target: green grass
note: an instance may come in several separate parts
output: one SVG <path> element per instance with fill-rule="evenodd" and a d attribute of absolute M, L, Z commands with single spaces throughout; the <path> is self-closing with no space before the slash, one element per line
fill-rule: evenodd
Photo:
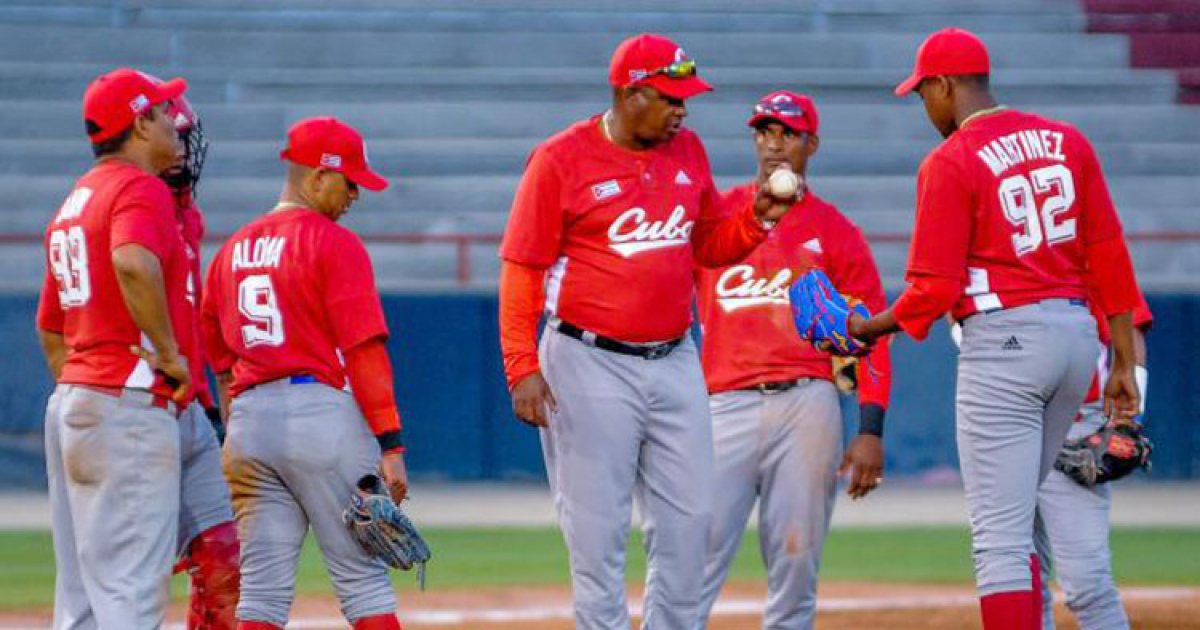
<path fill-rule="evenodd" d="M 435 555 L 429 570 L 430 588 L 525 584 L 566 584 L 568 563 L 560 534 L 554 528 L 430 528 L 426 533 Z M 918 583 L 970 583 L 969 533 L 962 528 L 900 528 L 892 529 L 836 529 L 827 539 L 821 577 L 829 581 L 884 581 Z M 1112 540 L 1117 578 L 1124 585 L 1200 585 L 1200 528 L 1128 528 L 1115 530 Z M 52 603 L 54 570 L 50 533 L 42 531 L 0 532 L 0 609 L 46 606 Z M 298 593 L 330 593 L 329 580 L 311 536 L 302 555 L 298 583 Z M 764 578 L 758 554 L 756 535 L 748 533 L 731 570 L 732 579 L 757 580 Z M 645 575 L 639 535 L 631 537 L 629 579 L 638 581 Z M 403 591 L 416 588 L 413 574 L 393 573 L 394 584 Z M 177 594 L 183 593 L 184 581 L 177 576 L 174 586 Z"/>

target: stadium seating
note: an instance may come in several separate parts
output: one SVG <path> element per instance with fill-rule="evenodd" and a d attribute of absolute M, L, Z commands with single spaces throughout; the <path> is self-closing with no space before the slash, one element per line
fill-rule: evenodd
<path fill-rule="evenodd" d="M 814 94 L 823 117 L 822 145 L 811 174 L 813 190 L 842 207 L 869 234 L 891 235 L 872 244 L 892 287 L 903 273 L 917 164 L 938 139 L 915 99 L 894 100 L 890 88 L 907 74 L 918 42 L 930 31 L 950 24 L 976 29 L 992 49 L 995 90 L 1004 103 L 1076 122 L 1096 143 L 1128 231 L 1169 236 L 1135 243 L 1135 260 L 1149 288 L 1198 288 L 1199 248 L 1186 238 L 1200 200 L 1200 109 L 1176 104 L 1177 82 L 1172 70 L 1130 69 L 1130 44 L 1123 34 L 1087 34 L 1087 13 L 1070 0 L 760 0 L 752 5 L 732 0 L 440 0 L 289 0 L 8 0 L 0 9 L 0 187 L 5 201 L 0 290 L 33 291 L 40 273 L 39 245 L 10 235 L 37 235 L 89 160 L 79 113 L 79 99 L 89 78 L 118 65 L 133 65 L 161 76 L 186 75 L 212 145 L 199 196 L 214 234 L 225 234 L 274 203 L 281 182 L 277 153 L 288 124 L 305 115 L 336 114 L 366 131 L 374 164 L 396 184 L 382 195 L 366 194 L 345 221 L 368 239 L 384 288 L 455 287 L 462 262 L 454 246 L 440 243 L 404 244 L 384 242 L 389 234 L 499 234 L 527 153 L 539 141 L 570 122 L 606 107 L 608 57 L 616 42 L 633 32 L 654 31 L 670 34 L 686 48 L 718 91 L 691 101 L 689 123 L 705 138 L 720 185 L 737 183 L 753 172 L 751 147 L 744 123 L 748 106 L 759 95 L 782 86 Z M 484 239 L 466 250 L 472 288 L 491 287 L 496 277 L 495 243 Z"/>

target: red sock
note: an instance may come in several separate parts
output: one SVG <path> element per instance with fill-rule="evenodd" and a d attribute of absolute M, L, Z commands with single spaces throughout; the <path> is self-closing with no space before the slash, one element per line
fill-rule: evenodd
<path fill-rule="evenodd" d="M 1032 574 L 1033 606 L 1033 616 L 1032 623 L 1034 628 L 1041 628 L 1042 624 L 1043 600 L 1041 572 L 1040 569 L 1040 558 L 1035 552 L 1030 555 L 1030 562 Z"/>
<path fill-rule="evenodd" d="M 1040 630 L 1040 624 L 1034 625 L 1030 611 L 1034 603 L 1034 594 L 1030 591 L 1014 591 L 993 594 L 981 597 L 980 601 L 984 630 Z"/>
<path fill-rule="evenodd" d="M 396 617 L 392 614 L 383 614 L 369 617 L 361 618 L 353 623 L 353 630 L 403 630 Z"/>

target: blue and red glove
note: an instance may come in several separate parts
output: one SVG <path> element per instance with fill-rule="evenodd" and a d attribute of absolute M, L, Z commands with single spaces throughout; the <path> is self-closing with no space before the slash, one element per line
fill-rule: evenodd
<path fill-rule="evenodd" d="M 813 269 L 800 276 L 788 291 L 794 323 L 800 336 L 817 347 L 841 356 L 859 356 L 867 353 L 871 348 L 850 337 L 848 330 L 849 317 L 854 313 L 868 320 L 871 315 L 866 306 L 856 299 L 847 300 L 835 288 L 825 273 L 819 269 Z"/>

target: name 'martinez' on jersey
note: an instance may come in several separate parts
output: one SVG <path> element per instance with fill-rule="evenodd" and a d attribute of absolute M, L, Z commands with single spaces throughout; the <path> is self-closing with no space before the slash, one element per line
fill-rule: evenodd
<path fill-rule="evenodd" d="M 994 138 L 979 148 L 976 154 L 997 178 L 1006 171 L 1027 161 L 1042 159 L 1047 159 L 1063 162 L 1067 160 L 1063 152 L 1063 144 L 1064 134 L 1059 131 L 1044 129 L 1023 129 Z"/>

